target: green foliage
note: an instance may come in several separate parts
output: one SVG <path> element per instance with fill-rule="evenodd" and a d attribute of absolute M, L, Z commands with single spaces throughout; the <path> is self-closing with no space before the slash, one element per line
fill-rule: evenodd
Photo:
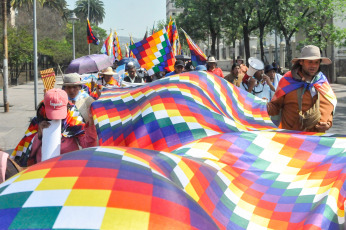
<path fill-rule="evenodd" d="M 105 16 L 104 4 L 102 1 L 98 0 L 89 0 L 90 4 L 89 11 L 90 9 L 89 15 L 89 19 L 90 23 L 95 24 L 97 25 L 102 23 Z M 83 20 L 87 19 L 88 13 L 88 0 L 78 0 L 76 3 L 76 7 L 74 11 L 76 13 L 77 17 Z"/>
<path fill-rule="evenodd" d="M 300 44 L 312 44 L 317 46 L 326 51 L 327 46 L 332 43 L 336 46 L 341 45 L 345 40 L 346 35 L 345 30 L 338 27 L 333 24 L 333 18 L 345 19 L 344 11 L 345 12 L 346 1 L 342 0 L 316 0 L 311 16 L 306 20 L 306 27 L 303 29 L 306 36 L 306 40 L 300 41 Z"/>
<path fill-rule="evenodd" d="M 32 60 L 33 54 L 33 38 L 32 33 L 29 33 L 26 29 L 22 28 L 17 29 L 17 28 L 8 27 L 8 47 L 9 65 L 12 65 L 19 66 L 23 64 Z"/>
<path fill-rule="evenodd" d="M 75 40 L 76 58 L 87 55 L 89 54 L 88 50 L 87 37 L 87 24 L 86 20 L 80 20 L 76 22 L 75 22 L 74 26 L 75 32 Z M 100 53 L 104 40 L 107 38 L 107 34 L 106 30 L 91 24 L 92 29 L 95 36 L 100 40 L 100 44 L 98 45 L 90 44 L 90 54 L 96 53 Z M 72 45 L 72 24 L 68 22 L 67 26 L 67 30 L 68 30 L 66 37 L 67 41 Z M 72 59 L 72 48 L 71 49 L 70 54 Z"/>
<path fill-rule="evenodd" d="M 72 44 L 68 42 L 67 41 L 66 39 L 59 41 L 53 40 L 49 38 L 45 38 L 44 40 L 40 41 L 38 45 L 38 49 L 39 53 L 44 55 L 51 56 L 53 60 L 54 63 L 62 65 L 63 63 L 67 63 L 71 60 L 72 54 Z"/>
<path fill-rule="evenodd" d="M 211 51 L 212 55 L 216 55 L 216 40 L 221 34 L 223 25 L 225 20 L 225 16 L 229 12 L 227 6 L 227 1 L 221 0 L 176 0 L 175 2 L 177 7 L 181 7 L 184 8 L 184 12 L 179 15 L 176 19 L 177 24 L 187 32 L 195 42 L 200 41 L 204 41 L 208 40 L 210 34 L 211 40 Z"/>

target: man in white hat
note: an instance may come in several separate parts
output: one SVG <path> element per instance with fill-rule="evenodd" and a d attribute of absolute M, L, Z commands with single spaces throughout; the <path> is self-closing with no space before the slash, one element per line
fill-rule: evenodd
<path fill-rule="evenodd" d="M 214 74 L 220 77 L 224 78 L 224 75 L 221 69 L 217 67 L 217 63 L 215 57 L 212 56 L 208 58 L 207 65 L 207 72 L 213 73 Z"/>
<path fill-rule="evenodd" d="M 256 58 L 252 57 L 250 57 L 248 61 L 249 63 L 249 67 L 247 71 L 247 73 L 243 78 L 242 82 L 239 87 L 250 93 L 268 102 L 270 98 L 270 93 L 271 91 L 275 91 L 275 89 L 271 82 L 269 77 L 268 76 L 264 74 L 264 65 L 262 61 Z"/>
<path fill-rule="evenodd" d="M 326 77 L 320 70 L 320 65 L 326 65 L 331 64 L 331 60 L 325 57 L 321 57 L 321 53 L 318 47 L 312 45 L 308 45 L 302 48 L 301 57 L 292 59 L 293 66 L 292 70 L 286 73 L 280 81 L 277 89 L 270 103 L 267 104 L 268 114 L 272 116 L 281 113 L 281 121 L 279 127 L 292 130 L 316 132 L 326 132 L 332 125 L 333 115 L 337 102 L 336 97 Z"/>
<path fill-rule="evenodd" d="M 86 91 L 82 90 L 82 85 L 86 82 L 82 82 L 81 79 L 80 75 L 77 73 L 73 73 L 69 74 L 65 74 L 63 78 L 63 82 L 62 86 L 63 90 L 67 93 L 69 102 L 77 107 L 83 118 L 86 123 L 89 121 L 90 117 L 90 108 L 91 104 L 94 100 Z"/>

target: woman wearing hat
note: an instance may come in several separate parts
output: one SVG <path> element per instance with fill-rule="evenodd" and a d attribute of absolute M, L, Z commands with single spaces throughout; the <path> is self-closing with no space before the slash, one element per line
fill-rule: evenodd
<path fill-rule="evenodd" d="M 217 63 L 215 57 L 212 56 L 208 58 L 207 65 L 207 72 L 209 72 L 214 74 L 220 77 L 224 78 L 223 72 L 222 72 L 221 68 L 219 68 L 217 67 Z"/>
<path fill-rule="evenodd" d="M 268 114 L 272 116 L 281 113 L 281 122 L 279 127 L 292 130 L 316 132 L 324 132 L 331 128 L 332 124 L 333 116 L 337 100 L 335 95 L 325 75 L 320 70 L 320 65 L 326 65 L 331 64 L 331 60 L 325 57 L 321 57 L 320 49 L 317 46 L 310 45 L 303 47 L 300 57 L 292 60 L 293 65 L 292 70 L 286 73 L 280 81 L 278 88 L 271 102 L 267 104 L 267 108 Z"/>
<path fill-rule="evenodd" d="M 61 89 L 51 89 L 45 94 L 43 102 L 40 103 L 37 110 L 37 116 L 32 121 L 28 129 L 35 134 L 30 136 L 31 140 L 25 139 L 32 143 L 31 148 L 27 148 L 27 151 L 22 153 L 21 156 L 16 156 L 15 159 L 21 166 L 25 167 L 40 162 L 42 159 L 42 143 L 43 129 L 50 127 L 50 120 L 61 120 L 61 136 L 60 154 L 68 153 L 69 152 L 79 150 L 79 145 L 83 148 L 92 147 L 97 145 L 97 132 L 92 118 L 87 121 L 89 122 L 84 122 L 77 111 L 74 105 L 70 104 L 67 93 Z M 32 131 L 37 131 L 36 133 Z"/>

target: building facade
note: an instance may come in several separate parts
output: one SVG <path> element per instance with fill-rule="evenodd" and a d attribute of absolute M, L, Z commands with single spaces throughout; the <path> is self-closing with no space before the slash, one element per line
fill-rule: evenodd
<path fill-rule="evenodd" d="M 174 17 L 178 15 L 179 13 L 183 12 L 183 8 L 177 8 L 176 9 L 175 4 L 173 0 L 166 0 L 166 18 Z"/>

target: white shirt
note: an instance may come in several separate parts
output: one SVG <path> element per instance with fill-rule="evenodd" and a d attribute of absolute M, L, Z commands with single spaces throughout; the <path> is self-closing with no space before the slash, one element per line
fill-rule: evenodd
<path fill-rule="evenodd" d="M 257 84 L 253 89 L 251 93 L 252 94 L 262 99 L 267 100 L 268 103 L 270 100 L 270 92 L 271 90 L 269 86 L 265 83 L 259 83 L 261 84 Z M 246 92 L 248 89 L 248 85 L 246 83 L 242 82 L 240 85 L 240 88 L 244 89 Z"/>

